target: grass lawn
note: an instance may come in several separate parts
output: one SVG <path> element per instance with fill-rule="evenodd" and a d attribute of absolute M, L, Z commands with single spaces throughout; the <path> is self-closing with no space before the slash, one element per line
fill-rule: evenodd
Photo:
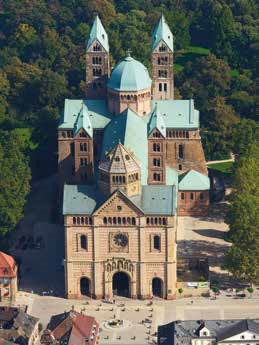
<path fill-rule="evenodd" d="M 192 61 L 199 57 L 208 55 L 210 51 L 207 49 L 202 47 L 196 46 L 189 46 L 187 49 L 178 51 L 176 58 L 176 62 L 174 65 L 174 69 L 175 73 L 176 73 L 182 70 L 187 62 Z"/>
<path fill-rule="evenodd" d="M 223 162 L 221 163 L 210 164 L 209 163 L 208 168 L 219 171 L 225 173 L 230 173 L 231 171 L 232 165 L 233 167 L 233 162 Z"/>

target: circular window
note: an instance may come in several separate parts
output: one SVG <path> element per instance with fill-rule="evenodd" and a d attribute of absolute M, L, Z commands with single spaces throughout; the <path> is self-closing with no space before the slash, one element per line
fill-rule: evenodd
<path fill-rule="evenodd" d="M 115 158 L 115 161 L 119 162 L 120 160 L 120 159 L 117 155 Z"/>
<path fill-rule="evenodd" d="M 127 160 L 131 160 L 130 159 L 129 155 L 125 155 L 125 159 Z"/>
<path fill-rule="evenodd" d="M 118 212 L 119 211 L 123 210 L 122 209 L 122 208 L 119 204 L 117 207 Z"/>

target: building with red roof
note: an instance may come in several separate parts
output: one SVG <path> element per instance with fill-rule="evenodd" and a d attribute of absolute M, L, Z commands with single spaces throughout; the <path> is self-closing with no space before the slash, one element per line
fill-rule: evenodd
<path fill-rule="evenodd" d="M 94 317 L 84 315 L 79 313 L 75 311 L 65 312 L 65 313 L 52 316 L 46 330 L 45 329 L 41 338 L 41 345 L 51 345 L 55 343 L 56 345 L 60 345 L 65 343 L 71 345 L 95 345 L 99 344 L 99 339 L 98 335 L 99 329 L 99 325 Z"/>
<path fill-rule="evenodd" d="M 6 300 L 7 299 L 11 299 L 15 298 L 17 291 L 17 278 L 18 268 L 16 263 L 13 257 L 5 253 L 0 251 L 0 301 Z"/>

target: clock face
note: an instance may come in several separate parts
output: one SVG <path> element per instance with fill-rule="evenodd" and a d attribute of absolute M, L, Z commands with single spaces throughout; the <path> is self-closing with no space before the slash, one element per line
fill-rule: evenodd
<path fill-rule="evenodd" d="M 122 247 L 126 247 L 128 243 L 128 239 L 127 235 L 126 235 L 122 233 L 117 233 L 119 234 L 115 234 L 113 240 L 116 246 Z"/>

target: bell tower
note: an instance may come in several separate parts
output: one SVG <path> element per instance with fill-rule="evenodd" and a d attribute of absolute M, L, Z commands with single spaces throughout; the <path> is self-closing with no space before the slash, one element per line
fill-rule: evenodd
<path fill-rule="evenodd" d="M 86 45 L 86 99 L 104 99 L 106 96 L 106 86 L 110 73 L 109 50 L 109 46 L 108 37 L 106 32 L 101 22 L 97 14 L 89 34 L 87 38 Z"/>
<path fill-rule="evenodd" d="M 161 99 L 174 99 L 174 90 L 173 67 L 173 35 L 162 14 L 160 19 L 152 34 L 152 81 L 153 79 L 152 90 L 153 98 L 158 100 Z"/>

